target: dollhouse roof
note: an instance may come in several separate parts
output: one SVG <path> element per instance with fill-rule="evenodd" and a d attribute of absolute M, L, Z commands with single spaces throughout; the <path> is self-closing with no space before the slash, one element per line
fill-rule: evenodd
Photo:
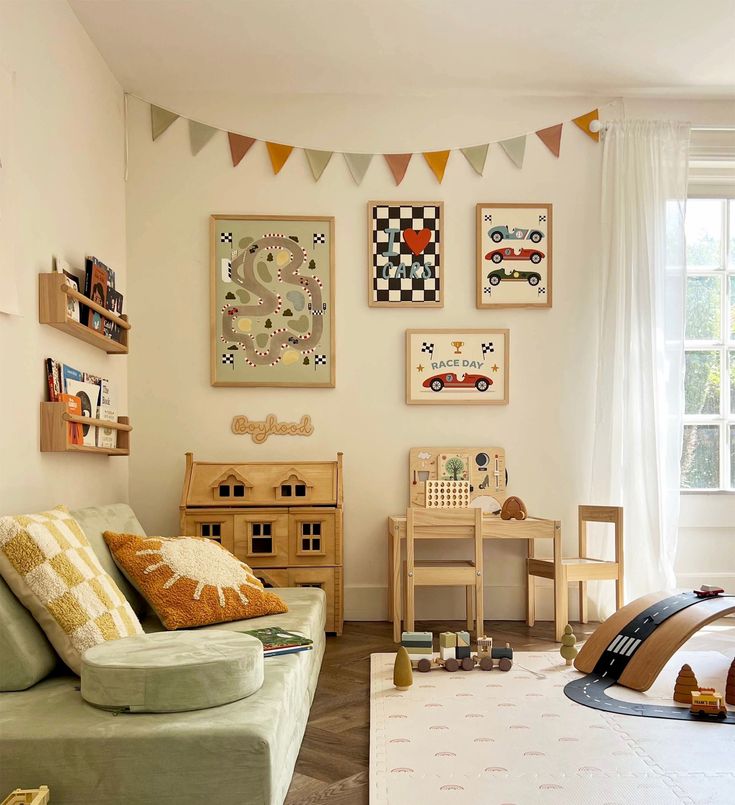
<path fill-rule="evenodd" d="M 240 483 L 249 488 L 253 488 L 253 484 L 233 467 L 229 467 L 209 485 L 212 488 L 216 488 L 221 484 L 226 482 L 229 478 L 233 477 Z"/>
<path fill-rule="evenodd" d="M 287 473 L 276 480 L 275 485 L 277 487 L 286 482 L 294 478 L 308 487 L 312 487 L 315 485 L 303 476 L 296 468 L 292 467 Z"/>

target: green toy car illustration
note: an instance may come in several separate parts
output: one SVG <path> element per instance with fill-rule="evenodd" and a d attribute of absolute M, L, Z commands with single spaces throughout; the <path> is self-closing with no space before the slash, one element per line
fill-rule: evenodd
<path fill-rule="evenodd" d="M 531 271 L 523 271 L 514 269 L 508 273 L 504 268 L 500 268 L 488 273 L 487 278 L 490 285 L 495 286 L 499 285 L 501 281 L 522 282 L 527 282 L 532 286 L 538 285 L 541 279 L 541 274 Z"/>

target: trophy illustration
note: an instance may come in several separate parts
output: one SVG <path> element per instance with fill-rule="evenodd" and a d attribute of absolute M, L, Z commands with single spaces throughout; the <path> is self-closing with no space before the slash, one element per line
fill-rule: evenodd
<path fill-rule="evenodd" d="M 460 355 L 461 355 L 461 348 L 464 344 L 466 342 L 460 341 L 452 341 L 454 342 L 450 342 L 453 347 L 455 347 L 455 353 L 453 354 Z"/>

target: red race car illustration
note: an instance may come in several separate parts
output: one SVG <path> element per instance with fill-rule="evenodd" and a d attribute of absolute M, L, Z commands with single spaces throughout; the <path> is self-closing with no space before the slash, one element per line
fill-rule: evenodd
<path fill-rule="evenodd" d="M 515 249 L 512 247 L 505 247 L 503 248 L 494 250 L 487 253 L 484 258 L 497 264 L 505 260 L 528 260 L 537 265 L 545 256 L 543 252 L 533 249 L 527 248 Z"/>
<path fill-rule="evenodd" d="M 474 388 L 481 392 L 486 392 L 493 382 L 491 378 L 477 374 L 464 374 L 461 380 L 456 373 L 443 373 L 431 377 L 424 381 L 422 387 L 438 392 L 445 388 L 461 388 L 465 389 Z"/>

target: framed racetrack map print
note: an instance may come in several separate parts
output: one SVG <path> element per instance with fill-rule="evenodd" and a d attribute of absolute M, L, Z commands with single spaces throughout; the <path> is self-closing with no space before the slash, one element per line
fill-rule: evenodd
<path fill-rule="evenodd" d="M 487 203 L 476 206 L 477 245 L 476 294 L 478 308 L 501 307 L 552 307 L 552 204 Z"/>
<path fill-rule="evenodd" d="M 509 329 L 439 329 L 425 330 L 411 329 L 406 331 L 406 403 L 411 404 L 437 404 L 500 405 L 509 403 Z"/>
<path fill-rule="evenodd" d="M 400 201 L 373 202 L 368 204 L 368 299 L 370 307 L 443 307 L 443 202 Z"/>
<path fill-rule="evenodd" d="M 217 386 L 335 387 L 334 308 L 334 217 L 213 215 L 211 220 L 211 384 Z"/>

